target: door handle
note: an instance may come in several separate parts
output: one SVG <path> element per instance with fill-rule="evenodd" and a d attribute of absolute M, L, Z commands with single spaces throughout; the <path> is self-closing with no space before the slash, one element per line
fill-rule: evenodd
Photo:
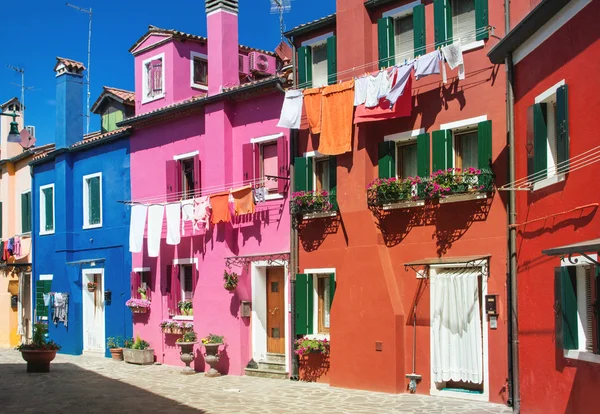
<path fill-rule="evenodd" d="M 269 313 L 272 315 L 274 315 L 278 309 L 278 307 L 275 307 L 273 310 L 269 310 Z"/>

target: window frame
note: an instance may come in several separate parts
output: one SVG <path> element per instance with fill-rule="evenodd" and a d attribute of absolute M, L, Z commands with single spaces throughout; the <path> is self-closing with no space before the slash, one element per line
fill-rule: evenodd
<path fill-rule="evenodd" d="M 188 300 L 193 301 L 194 293 L 193 284 L 194 286 L 193 279 L 194 275 L 193 266 L 195 266 L 195 263 L 187 263 L 183 264 L 179 264 L 179 275 L 178 275 L 180 283 L 181 293 L 180 297 L 183 302 Z M 190 292 L 190 297 L 186 299 L 185 280 L 185 273 L 184 269 L 189 268 L 191 273 L 191 290 L 186 292 Z"/>
<path fill-rule="evenodd" d="M 311 50 L 311 61 L 310 61 L 312 77 L 311 78 L 311 88 L 318 88 L 323 87 L 328 85 L 329 74 L 327 69 L 328 67 L 328 58 L 326 55 L 325 66 L 325 71 L 326 71 L 324 84 L 316 84 L 314 77 L 315 73 L 314 68 L 314 56 L 313 51 L 314 47 L 319 46 L 325 46 L 327 52 L 327 42 L 328 38 L 335 36 L 333 31 L 324 34 L 320 36 L 310 39 L 301 43 L 301 47 L 309 47 Z"/>
<path fill-rule="evenodd" d="M 91 174 L 85 175 L 83 177 L 83 229 L 88 229 L 101 228 L 103 225 L 103 214 L 102 179 L 102 173 L 100 172 Z M 90 179 L 99 177 L 99 199 L 100 219 L 99 223 L 95 224 L 90 224 L 90 196 L 88 182 Z"/>
<path fill-rule="evenodd" d="M 463 171 L 463 167 L 462 156 L 464 151 L 459 151 L 457 144 L 461 141 L 459 136 L 475 133 L 477 147 L 475 151 L 478 157 L 478 152 L 479 144 L 477 139 L 478 129 L 478 125 L 468 126 L 468 127 L 452 129 L 452 145 L 453 153 L 452 160 L 454 169 L 459 168 Z M 460 166 L 457 165 L 457 159 L 460 152 L 461 158 Z M 479 169 L 476 165 L 474 168 Z"/>
<path fill-rule="evenodd" d="M 191 51 L 190 54 L 190 86 L 195 89 L 198 89 L 204 91 L 208 91 L 208 55 L 199 52 Z M 207 67 L 207 81 L 206 85 L 199 83 L 194 82 L 194 73 L 195 61 L 197 58 L 206 61 Z"/>
<path fill-rule="evenodd" d="M 191 191 L 192 191 L 190 196 L 189 191 L 186 187 L 189 181 L 186 175 L 186 170 L 185 168 L 187 163 L 191 164 L 192 169 L 191 173 L 194 178 L 196 171 L 195 173 L 196 166 L 194 162 L 195 158 L 193 155 L 192 157 L 188 157 L 179 159 L 177 161 L 179 164 L 180 179 L 181 187 L 180 192 L 181 190 L 180 198 L 183 200 L 190 200 L 194 199 L 196 192 L 195 183 L 194 185 L 194 180 L 192 177 L 192 182 L 194 187 Z"/>
<path fill-rule="evenodd" d="M 390 17 L 393 19 L 394 29 L 394 44 L 396 47 L 396 41 L 398 34 L 396 31 L 396 23 L 397 19 L 402 18 L 409 16 L 413 16 L 413 8 L 422 4 L 422 0 L 417 0 L 412 2 L 385 12 L 382 15 L 382 17 Z M 394 57 L 398 56 L 398 57 L 407 59 L 408 60 L 414 59 L 415 54 L 414 45 L 414 39 L 413 43 L 410 47 L 410 51 L 412 52 L 412 56 L 410 58 L 405 54 L 408 52 L 400 52 L 396 49 L 394 53 Z M 413 25 L 413 40 L 414 38 L 414 23 Z"/>
<path fill-rule="evenodd" d="M 444 0 L 444 18 L 444 29 L 446 41 L 446 44 L 452 44 L 457 37 L 454 31 L 453 16 L 445 16 L 448 12 L 448 3 L 450 3 L 450 8 L 452 11 L 452 2 L 457 0 Z M 481 48 L 485 46 L 485 39 L 477 40 L 477 34 L 475 31 L 473 35 L 473 40 L 467 43 L 463 42 L 462 38 L 457 38 L 461 43 L 461 49 L 463 53 L 473 50 Z M 448 40 L 448 19 L 452 25 L 452 37 Z M 475 30 L 477 30 L 477 14 L 475 14 Z"/>
<path fill-rule="evenodd" d="M 263 183 L 265 182 L 263 162 L 263 145 L 278 145 L 278 139 L 284 139 L 284 133 L 277 133 L 275 134 L 268 135 L 251 139 L 249 143 L 253 145 L 253 151 L 258 151 L 258 172 L 259 178 Z M 265 201 L 271 200 L 284 199 L 284 194 L 279 192 L 279 188 L 277 191 L 271 192 L 267 192 L 265 195 Z M 257 158 L 254 154 L 254 164 Z M 278 157 L 278 166 L 279 164 L 279 155 Z M 256 165 L 253 170 L 256 171 Z"/>
<path fill-rule="evenodd" d="M 334 281 L 337 285 L 337 273 L 335 268 L 321 268 L 317 269 L 305 269 L 304 273 L 312 277 L 313 313 L 313 322 L 312 320 L 313 333 L 305 335 L 306 337 L 318 339 L 330 339 L 331 319 L 330 322 L 329 332 L 319 332 L 319 295 L 318 282 L 319 278 L 329 278 L 332 273 L 334 276 Z M 330 316 L 331 312 L 332 303 L 330 303 Z M 329 289 L 332 289 L 331 285 Z"/>
<path fill-rule="evenodd" d="M 158 100 L 164 98 L 166 93 L 165 62 L 165 53 L 161 52 L 142 61 L 142 99 L 141 103 L 144 104 Z M 148 82 L 148 73 L 146 69 L 147 64 L 154 60 L 162 59 L 161 73 L 162 79 L 162 93 L 151 98 L 148 98 L 147 94 L 148 94 L 147 86 Z"/>
<path fill-rule="evenodd" d="M 55 233 L 56 226 L 55 201 L 55 184 L 53 183 L 51 184 L 43 185 L 39 187 L 40 203 L 39 202 L 40 212 L 39 210 L 40 218 L 40 229 L 39 236 L 50 235 Z M 43 191 L 49 188 L 53 189 L 52 190 L 52 205 L 53 225 L 52 230 L 46 230 L 46 213 L 45 209 L 46 201 L 46 197 Z"/>
<path fill-rule="evenodd" d="M 31 234 L 32 232 L 32 216 L 33 212 L 32 197 L 32 191 L 33 190 L 29 189 L 28 190 L 21 192 L 20 202 L 22 203 L 23 197 L 23 195 L 29 193 L 29 213 L 30 217 L 29 224 L 29 229 L 28 231 L 24 231 L 23 226 L 23 217 L 21 217 L 21 235 L 27 234 Z M 21 204 L 21 213 L 23 208 Z M 0 222 L 2 220 L 1 216 L 0 218 Z M 0 230 L 2 228 L 1 224 L 0 226 Z"/>

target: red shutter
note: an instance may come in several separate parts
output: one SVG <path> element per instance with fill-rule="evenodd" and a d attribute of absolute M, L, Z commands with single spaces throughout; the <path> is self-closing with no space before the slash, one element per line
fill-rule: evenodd
<path fill-rule="evenodd" d="M 154 60 L 150 64 L 151 68 L 150 72 L 152 81 L 151 80 L 151 84 L 153 95 L 157 94 L 162 91 L 162 61 L 160 59 Z"/>
<path fill-rule="evenodd" d="M 179 276 L 180 270 L 178 265 L 172 265 L 171 278 L 169 302 L 169 308 L 171 311 L 176 313 L 178 308 L 178 303 L 181 299 L 181 286 Z"/>
<path fill-rule="evenodd" d="M 258 166 L 256 162 L 255 155 L 255 148 L 256 144 L 249 143 L 247 144 L 243 144 L 242 149 L 242 153 L 243 181 L 248 182 L 257 178 L 256 169 Z"/>
<path fill-rule="evenodd" d="M 140 274 L 137 272 L 131 272 L 131 298 L 139 298 L 139 295 L 137 291 L 138 287 L 140 287 Z"/>
<path fill-rule="evenodd" d="M 198 280 L 199 274 L 198 270 L 197 269 L 197 263 L 192 263 L 191 268 L 192 266 L 192 298 L 195 293 L 196 288 Z"/>
<path fill-rule="evenodd" d="M 288 163 L 287 159 L 288 149 L 286 137 L 283 136 L 277 140 L 278 171 L 278 177 L 288 177 Z M 278 191 L 280 194 L 285 192 L 286 185 L 288 181 L 280 178 L 277 180 L 278 186 Z"/>
<path fill-rule="evenodd" d="M 175 160 L 170 160 L 166 162 L 166 188 L 167 202 L 176 201 L 181 198 L 181 165 L 179 161 Z"/>
<path fill-rule="evenodd" d="M 201 167 L 199 155 L 195 155 L 194 158 L 194 186 L 195 196 L 200 196 L 201 194 Z"/>

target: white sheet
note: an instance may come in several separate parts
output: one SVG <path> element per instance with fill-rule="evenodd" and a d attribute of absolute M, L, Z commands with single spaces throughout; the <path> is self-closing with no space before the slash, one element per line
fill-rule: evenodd
<path fill-rule="evenodd" d="M 180 231 L 181 215 L 181 203 L 173 203 L 166 206 L 167 229 L 166 242 L 169 245 L 179 245 L 181 237 Z"/>
<path fill-rule="evenodd" d="M 130 231 L 129 246 L 130 252 L 136 253 L 140 253 L 143 247 L 144 229 L 145 231 L 147 213 L 148 207 L 145 205 L 131 205 Z"/>
<path fill-rule="evenodd" d="M 148 209 L 148 228 L 147 232 L 148 254 L 149 257 L 159 257 L 162 229 L 164 218 L 164 211 L 165 209 L 163 205 L 151 205 Z"/>

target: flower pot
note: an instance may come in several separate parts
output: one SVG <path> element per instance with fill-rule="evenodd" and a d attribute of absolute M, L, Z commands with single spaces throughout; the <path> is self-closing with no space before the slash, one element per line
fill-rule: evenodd
<path fill-rule="evenodd" d="M 27 363 L 27 373 L 42 373 L 50 371 L 50 362 L 55 359 L 56 354 L 58 350 L 22 350 L 21 353 L 23 358 Z"/>
<path fill-rule="evenodd" d="M 132 364 L 145 365 L 149 365 L 154 363 L 154 350 L 152 349 L 139 350 L 137 349 L 123 348 L 123 355 L 124 361 Z"/>
<path fill-rule="evenodd" d="M 232 291 L 234 291 L 237 287 L 237 285 L 226 285 L 228 284 L 224 285 L 225 289 L 231 292 Z"/>
<path fill-rule="evenodd" d="M 109 350 L 111 354 L 112 359 L 116 361 L 123 361 L 123 348 L 110 348 Z"/>
<path fill-rule="evenodd" d="M 218 354 L 220 343 L 216 344 L 204 344 L 205 349 L 206 351 L 204 355 L 206 363 L 210 366 L 210 370 L 205 373 L 205 376 L 210 377 L 217 377 L 221 375 L 215 368 L 215 366 L 219 361 L 219 356 Z"/>
<path fill-rule="evenodd" d="M 130 307 L 131 312 L 134 313 L 146 313 L 148 312 L 148 308 L 142 307 Z"/>
<path fill-rule="evenodd" d="M 176 342 L 176 345 L 181 348 L 180 353 L 180 357 L 181 361 L 185 363 L 185 366 L 181 373 L 185 375 L 195 374 L 194 369 L 190 367 L 190 364 L 195 358 L 193 351 L 194 346 L 198 342 Z"/>
<path fill-rule="evenodd" d="M 301 381 L 324 383 L 329 383 L 329 370 L 330 366 L 329 359 L 329 355 L 315 352 L 316 353 L 307 353 L 299 356 L 299 377 Z"/>
<path fill-rule="evenodd" d="M 87 287 L 88 292 L 93 292 L 97 289 L 96 288 L 92 287 Z"/>

